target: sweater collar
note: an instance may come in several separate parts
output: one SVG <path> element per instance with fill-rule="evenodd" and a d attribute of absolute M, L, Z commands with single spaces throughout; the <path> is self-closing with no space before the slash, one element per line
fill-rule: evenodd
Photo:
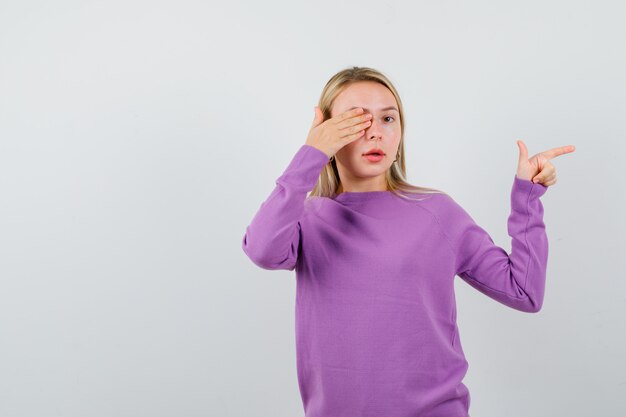
<path fill-rule="evenodd" d="M 385 200 L 395 196 L 394 192 L 386 190 L 388 191 L 376 191 L 354 192 L 343 192 L 334 196 L 333 200 L 340 202 L 358 202 L 378 200 Z"/>

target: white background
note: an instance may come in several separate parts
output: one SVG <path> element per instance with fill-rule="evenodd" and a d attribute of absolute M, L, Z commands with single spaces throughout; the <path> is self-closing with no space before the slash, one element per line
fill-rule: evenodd
<path fill-rule="evenodd" d="M 405 105 L 408 181 L 449 192 L 504 249 L 511 250 L 506 228 L 510 190 L 518 159 L 517 139 L 524 139 L 531 155 L 558 146 L 575 144 L 576 152 L 554 159 L 559 181 L 542 197 L 550 249 L 544 308 L 537 315 L 515 311 L 492 300 L 457 278 L 458 324 L 470 368 L 464 381 L 471 393 L 470 414 L 483 417 L 619 416 L 626 396 L 626 277 L 622 266 L 625 230 L 626 6 L 620 1 L 262 1 L 0 1 L 0 416 L 304 416 L 296 379 L 294 319 L 295 272 L 261 270 L 240 249 L 244 230 L 307 135 L 322 88 L 335 72 L 353 65 L 377 68 L 393 80 Z"/>

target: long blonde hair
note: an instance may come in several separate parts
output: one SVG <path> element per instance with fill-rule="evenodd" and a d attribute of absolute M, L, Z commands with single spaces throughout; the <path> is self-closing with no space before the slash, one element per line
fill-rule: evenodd
<path fill-rule="evenodd" d="M 398 105 L 401 127 L 401 137 L 396 160 L 386 172 L 386 179 L 387 189 L 402 198 L 411 199 L 400 192 L 419 194 L 447 193 L 432 188 L 416 186 L 407 182 L 406 177 L 404 142 L 404 134 L 405 128 L 403 106 L 399 94 L 389 79 L 379 71 L 371 68 L 354 66 L 340 71 L 331 77 L 323 89 L 319 102 L 319 106 L 323 114 L 323 121 L 331 119 L 331 109 L 335 99 L 343 90 L 353 83 L 361 81 L 372 81 L 377 82 L 386 87 L 394 95 Z M 341 183 L 336 164 L 336 158 L 333 158 L 323 169 L 315 186 L 309 196 L 332 197 L 336 195 Z"/>

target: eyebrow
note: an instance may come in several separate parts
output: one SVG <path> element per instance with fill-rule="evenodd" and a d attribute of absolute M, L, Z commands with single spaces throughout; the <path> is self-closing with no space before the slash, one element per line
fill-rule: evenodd
<path fill-rule="evenodd" d="M 399 113 L 398 109 L 396 107 L 392 106 L 387 106 L 389 107 L 381 108 L 380 111 L 394 110 Z M 350 110 L 358 108 L 359 107 L 355 106 L 348 109 L 349 110 Z M 363 108 L 364 111 L 369 112 L 369 109 L 365 108 Z"/>

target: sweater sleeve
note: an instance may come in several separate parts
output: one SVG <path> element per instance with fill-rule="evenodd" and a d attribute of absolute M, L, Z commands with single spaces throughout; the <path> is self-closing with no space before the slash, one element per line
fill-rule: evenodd
<path fill-rule="evenodd" d="M 508 234 L 512 239 L 510 255 L 502 248 L 495 245 L 489 234 L 474 221 L 470 215 L 453 200 L 446 212 L 448 216 L 445 222 L 447 231 L 455 256 L 456 274 L 474 288 L 495 300 L 516 310 L 527 312 L 538 312 L 543 305 L 548 255 L 548 240 L 543 219 L 543 206 L 540 198 L 546 191 L 548 187 L 515 176 L 511 193 L 511 210 L 508 220 Z"/>
<path fill-rule="evenodd" d="M 293 270 L 296 265 L 300 243 L 300 220 L 304 210 L 304 202 L 309 191 L 313 189 L 318 180 L 322 169 L 328 162 L 329 158 L 324 152 L 310 145 L 302 145 L 297 152 L 284 172 L 276 181 L 276 185 L 270 195 L 261 205 L 251 222 L 247 227 L 242 242 L 242 249 L 255 264 L 263 269 L 276 270 L 280 269 Z"/>

